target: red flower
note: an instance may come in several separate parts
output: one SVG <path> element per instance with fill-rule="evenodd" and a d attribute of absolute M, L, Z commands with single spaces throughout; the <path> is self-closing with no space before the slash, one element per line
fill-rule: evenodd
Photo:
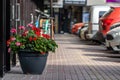
<path fill-rule="evenodd" d="M 40 36 L 40 32 L 35 32 L 35 34 L 39 37 Z"/>
<path fill-rule="evenodd" d="M 45 54 L 45 52 L 40 52 L 40 54 Z"/>
<path fill-rule="evenodd" d="M 7 39 L 7 46 L 9 46 L 11 42 L 10 38 L 8 41 Z"/>
<path fill-rule="evenodd" d="M 29 37 L 29 41 L 32 41 L 33 40 L 32 37 Z"/>
<path fill-rule="evenodd" d="M 48 35 L 45 36 L 47 37 L 45 38 L 50 39 L 50 36 Z"/>
<path fill-rule="evenodd" d="M 24 34 L 23 32 L 22 36 L 26 36 L 25 32 Z"/>
<path fill-rule="evenodd" d="M 32 29 L 34 31 L 38 30 L 37 29 L 37 28 L 33 26 Z"/>
<path fill-rule="evenodd" d="M 29 31 L 24 31 L 22 35 L 23 36 L 27 36 L 28 32 Z"/>
<path fill-rule="evenodd" d="M 47 34 L 42 34 L 43 37 L 47 39 L 50 39 L 50 36 Z"/>
<path fill-rule="evenodd" d="M 26 25 L 29 27 L 30 27 L 34 26 L 31 24 Z"/>
<path fill-rule="evenodd" d="M 33 28 L 32 26 L 32 30 L 36 32 L 41 32 L 41 29 L 34 26 Z"/>
<path fill-rule="evenodd" d="M 25 30 L 25 27 L 23 26 L 19 26 L 20 31 L 21 30 Z"/>
<path fill-rule="evenodd" d="M 18 31 L 14 28 L 12 28 L 10 32 L 14 34 Z"/>
<path fill-rule="evenodd" d="M 36 38 L 35 36 L 33 39 L 34 41 L 38 39 Z"/>
<path fill-rule="evenodd" d="M 19 42 L 14 43 L 17 45 L 15 46 L 20 46 L 22 44 Z"/>
<path fill-rule="evenodd" d="M 9 49 L 8 48 L 8 52 L 13 51 L 15 53 L 19 51 L 21 49 L 27 49 L 29 48 L 31 50 L 39 51 L 41 55 L 42 53 L 43 55 L 47 52 L 50 51 L 54 52 L 56 50 L 54 49 L 58 46 L 56 45 L 58 44 L 51 46 L 53 42 L 54 41 L 50 40 L 50 36 L 46 34 L 44 34 L 43 29 L 39 28 L 32 24 L 28 24 L 27 27 L 23 26 L 19 26 L 18 28 L 19 28 L 17 31 L 19 32 L 16 32 L 16 30 L 15 28 L 11 28 L 11 30 L 10 30 L 12 34 L 11 35 L 10 39 L 9 40 L 8 39 L 6 43 Z M 54 46 L 55 48 L 53 48 Z"/>
<path fill-rule="evenodd" d="M 12 40 L 10 41 L 15 41 L 17 39 L 14 37 L 9 38 Z"/>
<path fill-rule="evenodd" d="M 11 51 L 11 48 L 8 48 L 8 53 L 12 52 Z"/>

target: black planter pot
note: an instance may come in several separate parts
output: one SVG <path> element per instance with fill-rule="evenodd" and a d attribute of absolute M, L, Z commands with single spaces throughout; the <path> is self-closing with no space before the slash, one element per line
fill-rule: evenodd
<path fill-rule="evenodd" d="M 42 74 L 43 71 L 45 67 L 47 59 L 48 53 L 47 53 L 44 55 L 40 54 L 40 52 L 28 51 L 26 51 L 22 50 L 21 52 L 20 50 L 18 54 L 19 58 L 20 64 L 24 74 Z"/>

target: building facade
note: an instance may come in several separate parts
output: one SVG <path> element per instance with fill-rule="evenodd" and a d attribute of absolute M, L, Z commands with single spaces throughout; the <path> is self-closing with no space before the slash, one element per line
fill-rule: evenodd
<path fill-rule="evenodd" d="M 0 77 L 3 77 L 5 73 L 11 69 L 11 65 L 14 66 L 16 65 L 16 55 L 12 55 L 13 57 L 14 58 L 10 59 L 11 53 L 10 55 L 7 51 L 6 41 L 9 39 L 10 35 L 10 28 L 13 27 L 18 28 L 19 25 L 27 25 L 28 23 L 35 22 L 36 18 L 35 16 L 39 15 L 35 12 L 35 9 L 38 9 L 44 12 L 44 11 L 48 10 L 46 11 L 50 14 L 52 13 L 55 18 L 56 27 L 55 28 L 56 33 L 59 33 L 60 31 L 69 32 L 70 27 L 70 23 L 74 20 L 76 19 L 76 22 L 83 22 L 83 13 L 88 11 L 89 6 L 96 5 L 104 5 L 115 6 L 119 6 L 118 0 L 114 0 L 114 2 L 111 2 L 111 0 L 99 0 L 95 2 L 94 0 L 1 0 L 0 1 L 2 4 L 0 8 L 1 12 L 0 13 L 1 14 L 0 19 L 1 24 L 0 25 L 1 26 L 0 29 L 1 34 L 0 35 Z M 53 8 L 51 8 L 51 1 L 53 2 Z M 53 9 L 53 12 L 50 11 Z"/>

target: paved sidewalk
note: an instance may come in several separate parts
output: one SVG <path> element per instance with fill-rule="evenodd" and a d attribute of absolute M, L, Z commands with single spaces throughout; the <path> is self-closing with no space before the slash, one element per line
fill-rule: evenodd
<path fill-rule="evenodd" d="M 22 72 L 19 65 L 13 68 L 12 69 L 11 71 L 4 76 L 3 80 L 120 80 L 120 54 L 116 54 L 115 52 L 108 51 L 102 46 L 94 45 L 90 45 L 91 43 L 87 41 L 83 41 L 74 35 L 66 34 L 57 34 L 56 36 L 55 34 L 55 39 L 59 46 L 59 48 L 57 49 L 55 54 L 49 54 L 46 67 L 42 75 L 29 75 L 31 74 L 26 75 L 22 74 Z"/>

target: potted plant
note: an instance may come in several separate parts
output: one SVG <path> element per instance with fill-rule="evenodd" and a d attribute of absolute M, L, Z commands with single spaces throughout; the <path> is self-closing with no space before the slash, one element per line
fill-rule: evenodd
<path fill-rule="evenodd" d="M 8 51 L 8 52 L 13 53 L 18 53 L 19 58 L 21 67 L 23 71 L 23 73 L 37 74 L 41 74 L 44 68 L 46 63 L 47 57 L 49 51 L 55 52 L 55 50 L 58 46 L 54 40 L 52 40 L 48 34 L 44 34 L 42 30 L 43 29 L 38 28 L 35 26 L 31 24 L 28 24 L 27 27 L 21 26 L 19 27 L 18 31 L 14 28 L 13 28 L 10 30 L 11 34 L 11 36 L 9 40 L 7 41 Z"/>

